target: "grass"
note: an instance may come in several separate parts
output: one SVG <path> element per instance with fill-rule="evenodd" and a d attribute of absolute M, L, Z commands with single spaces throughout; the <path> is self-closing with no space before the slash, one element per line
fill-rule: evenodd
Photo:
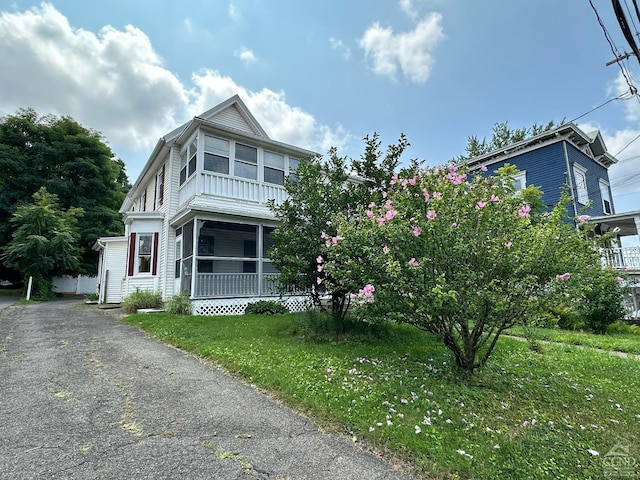
<path fill-rule="evenodd" d="M 21 297 L 23 292 L 21 288 L 17 288 L 19 289 L 0 289 L 0 297 Z"/>
<path fill-rule="evenodd" d="M 424 478 L 460 479 L 547 478 L 574 479 L 604 478 L 606 466 L 602 458 L 617 444 L 630 447 L 630 454 L 640 461 L 640 362 L 570 345 L 545 345 L 543 354 L 531 352 L 523 341 L 502 338 L 488 365 L 469 378 L 453 369 L 451 356 L 437 337 L 400 324 L 377 330 L 374 336 L 365 331 L 335 339 L 309 336 L 302 315 L 203 317 L 156 314 L 128 316 L 124 322 L 140 327 L 160 339 L 212 361 L 312 416 L 317 422 L 413 463 Z"/>
<path fill-rule="evenodd" d="M 602 349 L 622 352 L 636 355 L 640 354 L 640 333 L 615 333 L 603 335 L 599 335 L 581 331 L 576 331 L 564 330 L 556 328 L 544 328 L 534 327 L 533 332 L 534 338 L 538 340 L 564 343 Z M 510 329 L 509 334 L 519 336 L 526 336 L 521 326 Z"/>

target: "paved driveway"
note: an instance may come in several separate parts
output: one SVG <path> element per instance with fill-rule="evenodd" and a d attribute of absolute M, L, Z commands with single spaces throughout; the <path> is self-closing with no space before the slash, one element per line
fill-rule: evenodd
<path fill-rule="evenodd" d="M 314 424 L 239 381 L 190 355 L 164 345 L 95 308 L 76 301 L 57 301 L 33 305 L 8 307 L 0 315 L 0 478 L 15 479 L 254 479 L 407 479 L 382 460 L 357 449 L 346 439 L 320 433 Z"/>

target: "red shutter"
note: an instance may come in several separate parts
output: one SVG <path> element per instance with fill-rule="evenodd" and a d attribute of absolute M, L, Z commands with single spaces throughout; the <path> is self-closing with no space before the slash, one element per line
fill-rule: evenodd
<path fill-rule="evenodd" d="M 129 239 L 128 262 L 128 276 L 133 276 L 134 274 L 135 257 L 136 247 L 136 233 L 131 233 Z"/>
<path fill-rule="evenodd" d="M 153 246 L 152 271 L 152 275 L 156 275 L 157 273 L 158 256 L 159 244 L 159 234 L 158 232 L 154 232 L 153 237 Z"/>

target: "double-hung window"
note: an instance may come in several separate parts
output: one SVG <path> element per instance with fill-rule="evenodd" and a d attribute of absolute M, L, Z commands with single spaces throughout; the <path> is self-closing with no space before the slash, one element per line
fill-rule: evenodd
<path fill-rule="evenodd" d="M 128 271 L 128 276 L 132 276 L 140 274 L 149 274 L 156 275 L 158 250 L 158 238 L 159 234 L 157 233 L 131 233 L 129 240 Z"/>
<path fill-rule="evenodd" d="M 284 185 L 285 169 L 285 164 L 284 155 L 274 153 L 266 151 L 264 151 L 264 182 L 280 185 Z"/>
<path fill-rule="evenodd" d="M 599 180 L 599 184 L 603 206 L 603 210 L 604 214 L 609 215 L 613 213 L 612 201 L 611 200 L 609 184 L 605 180 Z"/>
<path fill-rule="evenodd" d="M 577 197 L 577 200 L 580 204 L 585 205 L 589 202 L 589 198 L 587 186 L 586 168 L 585 168 L 578 164 L 573 164 L 573 170 L 575 182 L 575 189 Z"/>
<path fill-rule="evenodd" d="M 180 186 L 187 181 L 186 180 L 194 174 L 196 170 L 197 163 L 197 137 L 195 137 L 185 150 L 181 154 Z"/>
<path fill-rule="evenodd" d="M 255 180 L 257 180 L 257 148 L 237 143 L 236 142 L 235 147 L 234 176 Z"/>
<path fill-rule="evenodd" d="M 204 144 L 204 170 L 207 171 L 225 174 L 229 174 L 229 141 L 217 138 L 209 135 L 205 135 Z"/>
<path fill-rule="evenodd" d="M 293 182 L 297 181 L 298 178 L 296 173 L 299 165 L 300 160 L 295 158 L 289 157 L 289 164 L 288 168 L 289 172 L 289 181 Z"/>

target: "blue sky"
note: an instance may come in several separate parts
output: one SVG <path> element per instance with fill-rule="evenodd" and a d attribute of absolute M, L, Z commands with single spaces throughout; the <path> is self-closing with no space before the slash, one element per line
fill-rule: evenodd
<path fill-rule="evenodd" d="M 0 115 L 14 114 L 19 108 L 31 107 L 41 114 L 68 115 L 103 134 L 116 155 L 125 161 L 131 182 L 135 180 L 159 136 L 238 92 L 272 138 L 325 153 L 330 146 L 337 146 L 341 155 L 360 156 L 364 136 L 378 131 L 385 146 L 404 132 L 412 144 L 404 159 L 419 158 L 434 166 L 464 152 L 468 136 L 489 137 L 494 123 L 506 121 L 513 128 L 576 118 L 630 89 L 618 65 L 604 66 L 615 56 L 588 0 L 558 1 L 353 0 L 349 1 L 229 0 L 120 0 L 100 1 L 60 0 L 49 2 L 0 0 Z M 609 171 L 616 210 L 640 210 L 640 138 L 640 100 L 635 96 L 625 100 L 615 100 L 576 121 L 587 132 L 600 128 L 610 152 L 621 161 Z M 619 54 L 630 50 L 614 19 L 610 0 L 591 0 Z M 631 84 L 640 86 L 640 63 L 633 57 L 622 64 Z"/>

